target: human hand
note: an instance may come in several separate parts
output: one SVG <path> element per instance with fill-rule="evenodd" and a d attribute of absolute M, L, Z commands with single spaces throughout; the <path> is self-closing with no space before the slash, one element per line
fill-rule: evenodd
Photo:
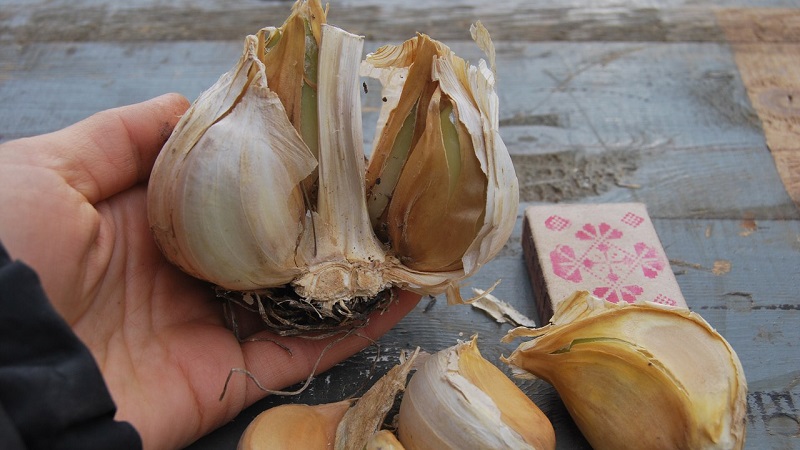
<path fill-rule="evenodd" d="M 90 349 L 101 370 L 118 409 L 116 419 L 130 421 L 139 432 L 147 449 L 181 448 L 236 416 L 242 409 L 266 395 L 244 376 L 233 376 L 222 400 L 218 398 L 231 368 L 248 369 L 266 388 L 279 389 L 307 378 L 329 340 L 269 337 L 293 350 L 291 354 L 273 343 L 255 341 L 240 343 L 225 325 L 220 306 L 209 286 L 182 273 L 166 261 L 154 243 L 146 216 L 146 182 L 156 156 L 189 103 L 182 96 L 170 94 L 139 104 L 102 112 L 63 130 L 41 136 L 9 142 L 0 146 L 0 236 L 11 257 L 35 268 L 52 303 Z M 420 296 L 403 292 L 386 313 L 374 315 L 361 334 L 377 339 L 414 307 Z M 325 370 L 369 344 L 365 339 L 353 335 L 325 351 L 318 370 Z"/>

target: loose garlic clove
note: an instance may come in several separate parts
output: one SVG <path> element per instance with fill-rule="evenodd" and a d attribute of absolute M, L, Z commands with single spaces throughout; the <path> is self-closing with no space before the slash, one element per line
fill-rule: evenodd
<path fill-rule="evenodd" d="M 387 430 L 381 430 L 373 435 L 370 439 L 365 448 L 365 450 L 405 450 L 405 448 L 391 431 Z"/>
<path fill-rule="evenodd" d="M 400 406 L 398 437 L 407 450 L 428 449 L 474 449 L 497 448 L 532 449 L 555 449 L 555 436 L 553 428 L 546 416 L 503 372 L 482 357 L 474 337 L 470 342 L 462 343 L 432 355 L 410 380 Z"/>
<path fill-rule="evenodd" d="M 422 35 L 398 47 L 388 47 L 369 57 L 374 75 L 386 80 L 385 93 L 392 97 L 379 122 L 379 136 L 392 134 L 398 119 L 402 129 L 378 145 L 367 170 L 364 163 L 359 72 L 364 39 L 325 23 L 327 13 L 318 0 L 299 0 L 283 27 L 266 29 L 246 38 L 243 55 L 234 68 L 203 93 L 183 116 L 154 164 L 148 189 L 148 216 L 155 240 L 167 258 L 189 274 L 217 285 L 223 296 L 261 314 L 268 326 L 279 332 L 290 334 L 348 328 L 364 323 L 369 312 L 392 300 L 390 290 L 394 285 L 421 294 L 446 294 L 450 303 L 461 302 L 458 285 L 501 251 L 514 226 L 518 204 L 518 185 L 510 157 L 498 134 L 498 100 L 494 83 L 494 51 L 486 29 L 479 25 L 472 28 L 474 38 L 489 57 L 492 69 L 482 60 L 477 68 L 456 57 L 446 46 Z M 382 184 L 383 207 L 368 200 L 366 190 Z M 405 148 L 405 154 L 383 165 L 388 147 Z M 394 75 L 404 71 L 415 75 L 412 81 Z"/>
<path fill-rule="evenodd" d="M 579 292 L 560 304 L 549 325 L 538 329 L 519 328 L 511 331 L 506 339 L 528 336 L 537 338 L 521 344 L 506 362 L 547 381 L 555 387 L 580 430 L 595 449 L 741 449 L 745 441 L 746 382 L 739 359 L 726 340 L 698 315 L 689 311 L 652 304 L 613 304 L 593 297 L 587 292 Z"/>
<path fill-rule="evenodd" d="M 199 97 L 182 117 L 156 161 L 148 187 L 148 216 L 155 239 L 167 258 L 189 274 L 230 290 L 252 290 L 289 283 L 302 272 L 295 262 L 297 243 L 305 228 L 306 207 L 299 184 L 312 174 L 318 162 L 291 122 L 283 103 L 294 102 L 282 98 L 267 77 L 265 47 L 278 32 L 274 30 L 246 38 L 243 54 L 236 66 Z M 283 40 L 305 41 L 305 35 L 295 36 L 286 33 Z M 286 23 L 294 23 L 303 9 L 299 7 Z"/>
<path fill-rule="evenodd" d="M 344 450 L 369 448 L 370 443 L 392 442 L 388 437 L 378 433 L 386 415 L 393 405 L 397 394 L 405 388 L 407 377 L 419 355 L 419 348 L 385 374 L 357 401 L 346 400 L 334 403 L 313 406 L 305 405 L 282 405 L 267 410 L 256 417 L 248 426 L 240 439 L 238 450 L 282 449 L 293 450 L 297 449 L 308 450 Z M 389 447 L 402 450 L 401 446 Z"/>
<path fill-rule="evenodd" d="M 237 449 L 242 450 L 326 450 L 334 448 L 336 429 L 339 422 L 353 403 L 348 400 L 339 402 L 315 406 L 296 404 L 290 404 L 274 407 L 261 413 L 250 423 L 241 437 Z"/>

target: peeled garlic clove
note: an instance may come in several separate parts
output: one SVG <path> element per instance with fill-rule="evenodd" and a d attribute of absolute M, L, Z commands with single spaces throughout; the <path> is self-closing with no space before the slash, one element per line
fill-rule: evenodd
<path fill-rule="evenodd" d="M 377 233 L 389 241 L 403 264 L 414 270 L 429 272 L 463 270 L 469 275 L 500 250 L 510 234 L 517 213 L 518 191 L 514 168 L 498 132 L 498 103 L 494 85 L 494 73 L 482 60 L 478 67 L 470 66 L 443 44 L 421 34 L 398 46 L 386 46 L 367 56 L 363 73 L 382 80 L 386 102 L 379 118 L 376 139 L 366 178 L 370 217 Z M 494 49 L 486 29 L 478 23 L 472 30 L 473 36 L 490 57 L 490 65 L 494 68 Z"/>
<path fill-rule="evenodd" d="M 296 404 L 281 405 L 267 410 L 258 415 L 248 426 L 240 439 L 237 450 L 327 450 L 333 448 L 337 425 L 345 413 L 351 407 L 352 402 L 348 400 L 339 402 L 315 406 Z"/>
<path fill-rule="evenodd" d="M 726 340 L 696 313 L 654 304 L 613 304 L 593 297 L 587 292 L 579 292 L 560 304 L 550 324 L 540 329 L 513 329 L 507 337 L 532 336 L 537 338 L 521 344 L 506 361 L 511 364 L 551 383 L 559 393 L 571 415 L 594 449 L 742 449 L 745 440 L 746 382 L 739 358 Z"/>
<path fill-rule="evenodd" d="M 553 428 L 546 416 L 503 372 L 482 357 L 474 337 L 472 340 L 441 351 L 434 355 L 412 376 L 402 400 L 399 413 L 398 437 L 406 449 L 474 449 L 497 448 L 532 449 L 555 449 L 555 437 Z"/>

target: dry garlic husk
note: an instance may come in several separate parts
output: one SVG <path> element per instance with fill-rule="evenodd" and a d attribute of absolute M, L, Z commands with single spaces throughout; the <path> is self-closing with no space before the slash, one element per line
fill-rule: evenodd
<path fill-rule="evenodd" d="M 521 344 L 506 361 L 512 365 L 547 381 L 555 387 L 580 430 L 595 449 L 741 449 L 745 441 L 746 382 L 740 361 L 731 346 L 700 316 L 685 309 L 678 309 L 650 303 L 634 304 L 614 304 L 593 297 L 587 292 L 578 292 L 559 304 L 550 324 L 538 329 L 519 328 L 511 331 L 505 339 L 532 335 L 535 339 Z"/>
<path fill-rule="evenodd" d="M 388 412 L 394 404 L 397 394 L 405 388 L 407 378 L 419 355 L 419 348 L 400 363 L 391 369 L 383 376 L 358 400 L 349 400 L 313 406 L 309 405 L 289 404 L 273 407 L 258 415 L 248 426 L 240 439 L 238 450 L 258 450 L 262 449 L 281 450 L 343 450 L 371 448 L 393 448 L 401 450 L 403 446 L 379 447 L 373 446 L 394 444 L 390 436 L 379 432 Z"/>
<path fill-rule="evenodd" d="M 291 311 L 305 309 L 306 319 L 335 324 L 371 307 L 393 285 L 424 294 L 447 293 L 449 302 L 460 302 L 458 283 L 475 272 L 501 249 L 513 229 L 518 205 L 518 187 L 511 160 L 498 133 L 498 100 L 494 84 L 494 51 L 486 29 L 479 25 L 472 27 L 472 35 L 491 60 L 472 67 L 441 44 L 422 34 L 399 46 L 387 46 L 368 56 L 365 70 L 383 81 L 386 100 L 378 125 L 378 140 L 366 170 L 363 149 L 359 71 L 364 39 L 328 24 L 319 0 L 297 1 L 290 16 L 281 28 L 266 28 L 246 38 L 243 53 L 236 66 L 199 97 L 179 122 L 155 163 L 148 190 L 148 216 L 156 241 L 169 260 L 193 276 L 215 283 L 223 291 L 241 293 L 242 302 L 267 318 L 275 315 L 272 325 L 292 329 L 298 320 Z M 290 312 L 281 316 L 266 299 Z"/>
<path fill-rule="evenodd" d="M 500 370 L 482 357 L 474 339 L 441 351 L 430 357 L 412 377 L 407 387 L 401 403 L 398 419 L 398 438 L 407 450 L 424 449 L 480 449 L 495 448 L 532 449 L 555 449 L 555 435 L 552 425 L 540 409 Z"/>

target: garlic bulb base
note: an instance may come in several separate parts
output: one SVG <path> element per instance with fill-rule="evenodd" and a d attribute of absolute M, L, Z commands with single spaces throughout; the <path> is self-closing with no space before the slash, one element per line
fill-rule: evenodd
<path fill-rule="evenodd" d="M 246 292 L 217 289 L 217 297 L 228 304 L 229 315 L 228 324 L 229 328 L 236 330 L 240 321 L 258 322 L 258 331 L 267 330 L 282 336 L 309 335 L 326 335 L 346 331 L 366 325 L 370 313 L 386 309 L 396 298 L 394 289 L 386 289 L 371 297 L 356 297 L 344 302 L 323 303 L 299 297 L 292 287 L 287 286 L 279 288 Z"/>
<path fill-rule="evenodd" d="M 362 297 L 371 298 L 392 285 L 384 279 L 382 271 L 378 264 L 367 262 L 335 262 L 325 262 L 316 266 L 310 266 L 308 271 L 294 281 L 295 290 L 299 296 L 329 305 L 345 302 L 354 297 Z"/>

